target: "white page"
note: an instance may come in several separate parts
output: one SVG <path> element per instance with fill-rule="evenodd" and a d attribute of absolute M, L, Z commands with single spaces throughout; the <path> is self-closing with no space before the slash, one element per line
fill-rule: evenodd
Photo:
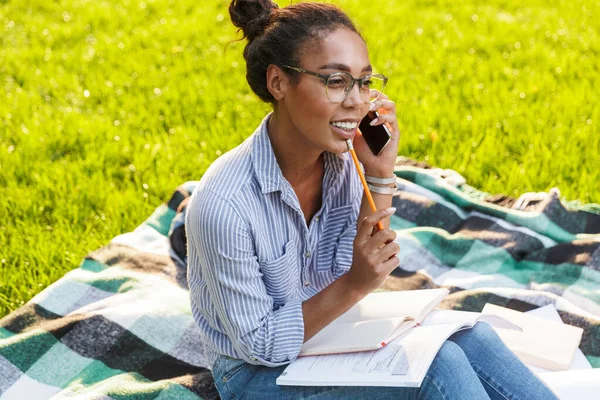
<path fill-rule="evenodd" d="M 436 309 L 432 311 L 422 323 L 422 325 L 432 325 L 452 323 L 470 323 L 472 326 L 477 320 L 481 313 L 472 312 L 452 310 L 440 309 Z"/>
<path fill-rule="evenodd" d="M 485 322 L 494 327 L 512 330 L 521 331 L 520 327 L 505 319 L 496 315 L 482 314 L 481 313 L 455 310 L 437 309 L 431 312 L 423 322 L 422 325 L 438 325 L 452 323 L 459 323 L 468 328 L 473 327 L 478 322 Z"/>
<path fill-rule="evenodd" d="M 345 313 L 332 322 L 332 324 L 391 318 L 406 317 L 406 316 L 417 318 L 423 309 L 430 305 L 433 302 L 438 302 L 449 293 L 447 289 L 442 288 L 440 289 L 433 289 L 402 291 L 380 292 L 371 293 L 360 301 Z"/>
<path fill-rule="evenodd" d="M 320 331 L 303 345 L 300 351 L 300 355 L 326 354 L 353 351 L 359 351 L 380 348 L 382 341 L 386 343 L 403 331 L 398 332 L 398 328 L 404 326 L 403 321 L 407 318 L 413 320 L 426 309 L 430 310 L 437 305 L 448 292 L 448 289 L 435 289 L 371 293 L 346 312 Z"/>
<path fill-rule="evenodd" d="M 566 370 L 572 362 L 576 350 L 580 342 L 583 329 L 547 320 L 488 303 L 483 309 L 483 313 L 495 314 L 507 319 L 522 327 L 524 332 L 517 332 L 494 328 L 499 336 L 507 345 L 523 362 L 552 370 Z"/>
<path fill-rule="evenodd" d="M 277 384 L 282 385 L 313 386 L 396 386 L 419 387 L 430 365 L 439 349 L 451 334 L 460 328 L 460 324 L 446 324 L 437 326 L 420 326 L 413 329 L 403 337 L 396 340 L 378 350 L 365 352 L 305 357 L 300 357 L 289 365 L 277 380 Z"/>
<path fill-rule="evenodd" d="M 548 305 L 525 312 L 525 314 L 532 315 L 546 320 L 553 321 L 564 324 L 554 304 L 548 304 Z M 569 370 L 592 369 L 591 365 L 581 350 L 582 349 L 577 348 L 572 361 L 568 369 Z M 531 370 L 537 373 L 552 372 L 549 370 L 531 365 L 527 365 Z"/>
<path fill-rule="evenodd" d="M 540 377 L 561 400 L 598 400 L 600 397 L 600 368 L 596 369 L 592 369 L 581 370 L 552 372 L 539 374 Z"/>
<path fill-rule="evenodd" d="M 411 320 L 407 321 L 400 319 L 382 319 L 378 320 L 370 320 L 362 322 L 346 323 L 339 323 L 335 325 L 328 325 L 316 335 L 302 345 L 299 356 L 304 356 L 341 353 L 372 350 L 382 347 L 389 341 L 391 332 L 402 333 L 414 326 L 415 322 Z"/>

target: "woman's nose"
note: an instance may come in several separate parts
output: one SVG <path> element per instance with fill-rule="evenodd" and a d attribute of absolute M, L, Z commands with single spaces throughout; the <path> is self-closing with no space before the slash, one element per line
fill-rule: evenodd
<path fill-rule="evenodd" d="M 358 107 L 364 103 L 363 95 L 363 91 L 359 84 L 355 83 L 348 93 L 346 98 L 344 102 L 343 102 L 346 107 Z"/>

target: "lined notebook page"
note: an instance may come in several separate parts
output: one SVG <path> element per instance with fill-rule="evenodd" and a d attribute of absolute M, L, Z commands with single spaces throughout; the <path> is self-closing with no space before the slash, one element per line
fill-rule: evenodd
<path fill-rule="evenodd" d="M 415 325 L 415 320 L 435 307 L 448 292 L 447 289 L 434 289 L 430 290 L 423 290 L 371 293 L 344 314 L 330 324 L 305 343 L 302 347 L 299 356 L 371 350 L 382 347 L 389 339 L 398 335 L 399 331 L 406 330 Z"/>

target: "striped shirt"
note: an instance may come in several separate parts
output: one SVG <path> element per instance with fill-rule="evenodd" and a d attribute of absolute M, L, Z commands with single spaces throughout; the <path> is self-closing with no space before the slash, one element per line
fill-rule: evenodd
<path fill-rule="evenodd" d="M 239 146 L 223 155 L 210 166 L 193 192 L 186 216 L 186 226 L 188 245 L 188 277 L 193 315 L 203 334 L 207 359 L 212 366 L 218 355 L 225 355 L 254 364 L 277 366 L 288 363 L 296 358 L 303 343 L 304 329 L 302 302 L 313 296 L 349 270 L 352 260 L 352 249 L 362 194 L 362 187 L 350 158 L 325 152 L 322 206 L 307 225 L 296 194 L 278 166 L 267 131 L 268 114 L 255 132 Z"/>

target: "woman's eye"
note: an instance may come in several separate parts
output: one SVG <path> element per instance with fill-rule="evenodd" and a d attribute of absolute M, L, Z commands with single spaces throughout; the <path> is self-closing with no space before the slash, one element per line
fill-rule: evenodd
<path fill-rule="evenodd" d="M 364 80 L 362 85 L 365 87 L 369 88 L 373 85 L 373 81 L 370 79 L 366 80 Z"/>
<path fill-rule="evenodd" d="M 328 87 L 333 88 L 341 88 L 345 87 L 346 84 L 344 79 L 340 78 L 330 78 L 328 81 Z"/>

